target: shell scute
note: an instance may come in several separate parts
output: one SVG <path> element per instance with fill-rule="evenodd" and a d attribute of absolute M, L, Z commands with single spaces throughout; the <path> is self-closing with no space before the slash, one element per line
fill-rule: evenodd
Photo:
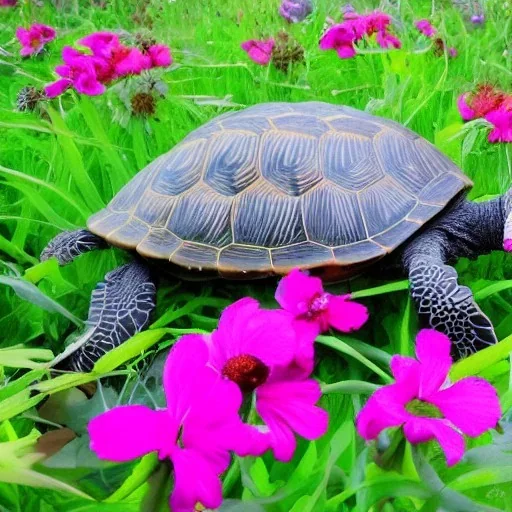
<path fill-rule="evenodd" d="M 232 132 L 225 132 L 220 134 L 215 138 L 203 181 L 219 193 L 226 195 L 235 195 L 253 183 L 260 175 L 257 165 L 257 155 L 260 138 L 255 135 L 249 135 L 245 133 Z"/>
<path fill-rule="evenodd" d="M 147 235 L 139 243 L 136 248 L 137 252 L 143 256 L 149 258 L 169 260 L 171 256 L 181 244 L 181 240 L 176 235 L 165 228 L 153 227 Z"/>
<path fill-rule="evenodd" d="M 176 147 L 158 170 L 153 181 L 151 188 L 157 193 L 171 195 L 177 195 L 183 193 L 200 180 L 204 162 L 206 141 L 200 139 Z"/>
<path fill-rule="evenodd" d="M 328 183 L 323 183 L 301 198 L 306 232 L 311 241 L 331 247 L 349 244 L 365 239 L 367 235 L 359 205 L 357 195 L 348 191 L 343 190 L 336 186 Z"/>
<path fill-rule="evenodd" d="M 317 157 L 317 140 L 303 135 L 280 132 L 268 132 L 262 137 L 261 146 L 261 173 L 265 179 L 271 183 L 281 191 L 292 196 L 299 196 L 321 181 L 322 177 Z"/>
<path fill-rule="evenodd" d="M 310 136 L 321 137 L 329 128 L 328 124 L 323 121 L 316 116 L 299 114 L 298 112 L 293 114 L 286 114 L 275 117 L 272 117 L 272 122 L 276 129 L 289 132 L 294 134 L 299 133 Z"/>
<path fill-rule="evenodd" d="M 378 234 L 404 219 L 407 215 L 417 204 L 417 199 L 411 194 L 406 193 L 390 176 L 386 177 L 362 191 L 358 194 L 362 213 L 364 217 L 369 236 L 373 237 Z"/>
<path fill-rule="evenodd" d="M 371 139 L 350 134 L 328 133 L 322 137 L 320 147 L 320 167 L 327 179 L 348 190 L 357 191 L 369 186 L 384 177 L 384 173 L 376 157 Z"/>
<path fill-rule="evenodd" d="M 329 119 L 328 123 L 331 129 L 342 133 L 357 135 L 364 137 L 371 138 L 378 134 L 383 129 L 378 124 L 361 119 L 354 119 L 353 117 L 343 116 Z"/>
<path fill-rule="evenodd" d="M 202 183 L 181 196 L 171 215 L 166 228 L 183 240 L 211 245 L 215 247 L 221 247 L 232 242 L 232 233 L 230 219 L 233 198 L 224 196 Z"/>
<path fill-rule="evenodd" d="M 303 228 L 302 217 L 299 198 L 277 193 L 276 189 L 270 185 L 265 183 L 258 187 L 254 187 L 244 191 L 235 197 L 233 220 L 233 227 L 236 243 L 271 248 L 297 243 L 306 240 L 306 235 Z"/>
<path fill-rule="evenodd" d="M 435 168 L 432 163 L 419 159 L 414 141 L 405 138 L 392 132 L 384 132 L 374 139 L 375 150 L 378 155 L 383 167 L 389 175 L 402 185 L 411 193 L 416 194 L 420 191 L 440 173 L 440 170 Z"/>

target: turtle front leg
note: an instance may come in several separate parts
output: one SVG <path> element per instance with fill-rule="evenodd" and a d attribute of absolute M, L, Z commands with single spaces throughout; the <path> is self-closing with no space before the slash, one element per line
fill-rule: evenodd
<path fill-rule="evenodd" d="M 97 249 L 103 249 L 108 247 L 107 243 L 101 238 L 85 229 L 81 229 L 74 231 L 65 231 L 53 238 L 42 252 L 40 258 L 42 262 L 52 257 L 56 257 L 60 265 L 64 265 L 70 262 L 78 256 L 86 252 Z"/>
<path fill-rule="evenodd" d="M 155 307 L 156 287 L 151 275 L 150 269 L 144 264 L 138 261 L 134 261 L 117 268 L 106 274 L 104 281 L 99 283 L 92 293 L 91 301 L 85 333 L 54 362 L 60 366 L 70 368 L 76 371 L 91 371 L 95 363 L 102 355 L 118 346 L 148 325 L 151 314 Z"/>
<path fill-rule="evenodd" d="M 417 309 L 421 323 L 444 333 L 450 338 L 453 344 L 453 355 L 457 358 L 464 357 L 497 342 L 493 327 L 489 319 L 482 311 L 475 301 L 471 291 L 468 287 L 459 285 L 457 281 L 457 273 L 454 268 L 445 264 L 441 258 L 419 255 L 410 258 L 408 266 L 411 294 Z"/>

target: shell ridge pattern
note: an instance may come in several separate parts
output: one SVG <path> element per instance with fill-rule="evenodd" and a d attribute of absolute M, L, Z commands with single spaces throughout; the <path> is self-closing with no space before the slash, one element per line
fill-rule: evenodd
<path fill-rule="evenodd" d="M 442 209 L 453 197 L 471 184 L 454 163 L 418 135 L 397 123 L 352 108 L 318 102 L 282 103 L 257 105 L 218 117 L 195 130 L 153 163 L 145 183 L 143 177 L 135 184 L 92 218 L 91 231 L 105 238 L 113 234 L 112 244 L 127 248 L 141 248 L 141 254 L 194 268 L 228 268 L 229 273 L 236 272 L 238 264 L 251 274 L 251 261 L 255 262 L 260 273 L 285 271 L 290 265 L 312 268 L 335 264 L 360 266 L 375 257 L 377 247 L 391 251 Z M 271 263 L 258 259 L 264 249 Z M 224 259 L 220 253 L 233 246 Z M 243 263 L 245 253 L 249 259 Z"/>

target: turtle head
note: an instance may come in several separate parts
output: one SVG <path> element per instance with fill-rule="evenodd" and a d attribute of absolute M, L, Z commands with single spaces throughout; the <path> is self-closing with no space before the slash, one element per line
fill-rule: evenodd
<path fill-rule="evenodd" d="M 512 186 L 504 196 L 504 208 L 505 220 L 503 242 L 503 247 L 506 252 L 512 252 Z"/>

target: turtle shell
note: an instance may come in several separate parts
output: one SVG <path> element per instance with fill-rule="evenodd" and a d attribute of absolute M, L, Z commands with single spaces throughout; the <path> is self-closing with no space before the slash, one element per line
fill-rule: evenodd
<path fill-rule="evenodd" d="M 147 258 L 165 261 L 188 270 L 212 271 L 227 277 L 254 277 L 272 274 L 284 274 L 294 267 L 321 270 L 334 279 L 350 276 L 394 250 L 472 184 L 459 168 L 427 141 L 397 123 L 348 107 L 315 102 L 262 104 L 218 117 L 194 131 L 170 151 L 139 172 L 113 199 L 107 207 L 89 219 L 87 228 L 113 245 L 132 250 Z"/>

